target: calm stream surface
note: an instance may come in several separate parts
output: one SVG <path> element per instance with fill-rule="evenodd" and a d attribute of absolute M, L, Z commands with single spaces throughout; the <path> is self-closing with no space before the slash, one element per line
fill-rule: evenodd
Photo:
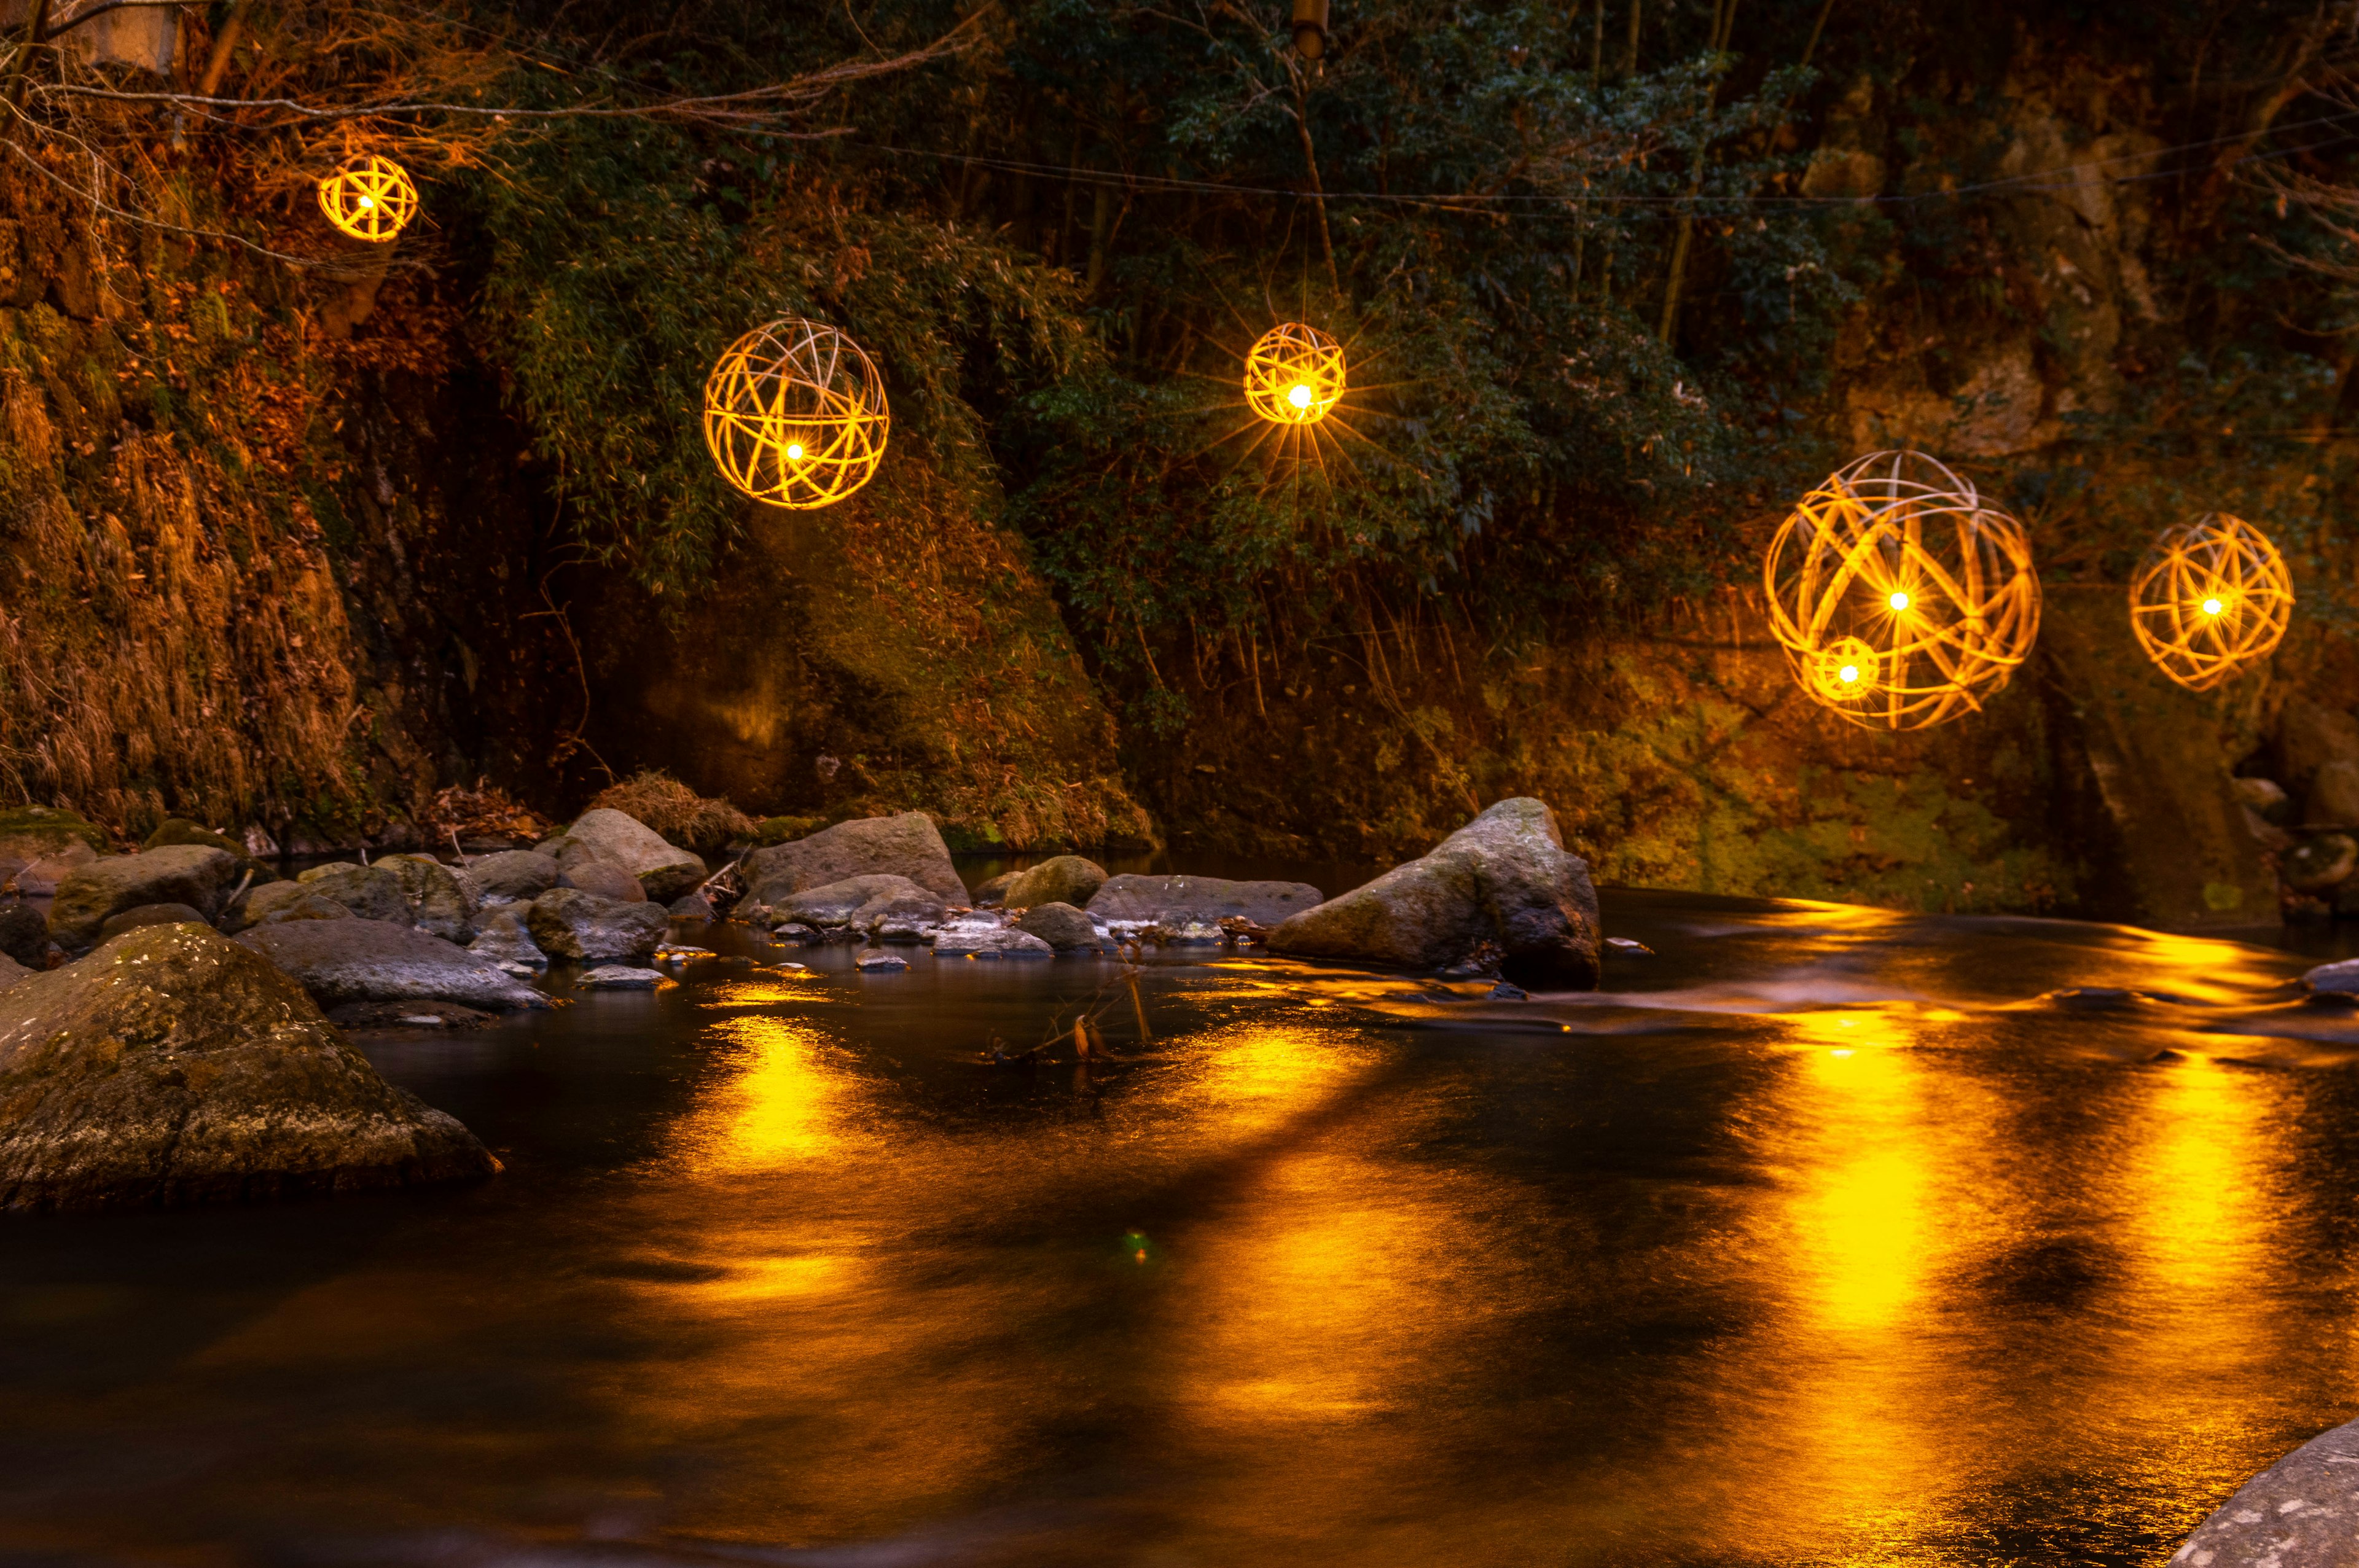
<path fill-rule="evenodd" d="M 0 1550 L 11 1562 L 224 1563 L 1441 1564 L 2156 1563 L 2247 1474 L 2358 1408 L 2359 1015 L 2299 1005 L 2292 981 L 2312 957 L 2116 927 L 1608 892 L 1607 927 L 1659 953 L 1609 960 L 1603 993 L 1527 1000 L 1190 949 L 1149 963 L 1146 1042 L 1113 961 L 936 961 L 862 976 L 844 947 L 781 951 L 729 926 L 696 939 L 766 966 L 701 964 L 660 994 L 608 994 L 471 1034 L 360 1038 L 387 1075 L 467 1121 L 510 1166 L 483 1187 L 255 1210 L 7 1222 L 0 1233 Z M 991 1038 L 1028 1046 L 1082 1005 L 1103 1006 L 1112 1066 L 983 1067 Z"/>

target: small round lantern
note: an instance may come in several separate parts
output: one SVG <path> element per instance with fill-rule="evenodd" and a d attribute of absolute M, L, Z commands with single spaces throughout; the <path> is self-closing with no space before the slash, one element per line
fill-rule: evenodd
<path fill-rule="evenodd" d="M 707 445 L 724 477 L 739 491 L 759 501 L 791 509 L 817 509 L 844 499 L 870 481 L 882 460 L 889 435 L 889 409 L 878 371 L 864 351 L 832 327 L 788 317 L 745 334 L 720 357 L 704 388 L 703 428 Z"/>
<path fill-rule="evenodd" d="M 353 238 L 373 243 L 391 242 L 413 215 L 419 200 L 417 188 L 402 166 L 378 155 L 364 155 L 349 159 L 318 183 L 318 200 L 322 211 L 338 230 Z"/>
<path fill-rule="evenodd" d="M 1863 457 L 1828 479 L 1800 502 L 1771 543 L 1764 567 L 1772 628 L 1800 685 L 1813 699 L 1862 727 L 1906 730 L 1925 728 L 1979 708 L 2006 685 L 2037 637 L 2041 596 L 2022 528 L 2013 518 L 1986 505 L 1971 482 L 1922 453 L 1886 451 Z"/>
<path fill-rule="evenodd" d="M 1245 388 L 1249 406 L 1261 418 L 1279 425 L 1309 425 L 1321 420 L 1341 398 L 1345 388 L 1344 353 L 1339 342 L 1318 329 L 1299 323 L 1286 323 L 1268 331 L 1253 347 L 1246 359 Z"/>
<path fill-rule="evenodd" d="M 2280 553 L 2258 529 L 2234 515 L 2215 513 L 2164 531 L 2142 558 L 2128 592 L 2132 628 L 2144 651 L 2172 680 L 2194 691 L 2210 690 L 2235 676 L 2242 665 L 2273 653 L 2286 633 L 2294 600 L 2289 574 Z"/>

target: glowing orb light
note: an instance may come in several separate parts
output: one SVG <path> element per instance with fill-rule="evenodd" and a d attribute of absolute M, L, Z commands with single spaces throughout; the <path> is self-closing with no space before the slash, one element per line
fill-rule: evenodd
<path fill-rule="evenodd" d="M 397 163 L 375 154 L 351 157 L 318 183 L 318 200 L 322 211 L 338 230 L 353 238 L 373 243 L 391 242 L 414 214 L 418 204 L 418 190 L 407 171 Z"/>
<path fill-rule="evenodd" d="M 1979 708 L 2006 684 L 2037 639 L 2041 598 L 2024 533 L 2014 518 L 1987 505 L 1969 481 L 1919 452 L 1885 451 L 1860 458 L 1811 491 L 1785 521 L 1766 555 L 1764 573 L 1772 628 L 1800 685 L 1812 698 L 1862 727 L 1904 730 L 1926 728 Z"/>
<path fill-rule="evenodd" d="M 2210 690 L 2235 676 L 2243 665 L 2269 655 L 2285 635 L 2294 601 L 2289 574 L 2278 549 L 2252 524 L 2227 514 L 2212 514 L 2161 533 L 2137 566 L 2129 593 L 2132 628 L 2143 650 L 2172 680 L 2194 691 Z"/>
<path fill-rule="evenodd" d="M 1253 347 L 1246 359 L 1245 387 L 1247 402 L 1259 417 L 1281 425 L 1308 425 L 1322 419 L 1340 399 L 1345 389 L 1344 351 L 1335 340 L 1317 329 L 1299 323 L 1286 323 L 1268 331 Z"/>
<path fill-rule="evenodd" d="M 736 489 L 756 499 L 790 509 L 816 509 L 842 500 L 869 481 L 881 461 L 889 438 L 890 415 L 880 375 L 865 353 L 837 329 L 788 317 L 745 334 L 720 357 L 705 385 L 703 421 L 705 441 L 723 474 Z"/>

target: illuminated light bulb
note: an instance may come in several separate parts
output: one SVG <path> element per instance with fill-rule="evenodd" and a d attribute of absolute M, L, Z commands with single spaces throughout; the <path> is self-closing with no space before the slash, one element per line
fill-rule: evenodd
<path fill-rule="evenodd" d="M 1304 426 L 1322 420 L 1345 391 L 1344 353 L 1340 344 L 1326 333 L 1302 323 L 1286 323 L 1271 330 L 1256 341 L 1246 356 L 1244 389 L 1248 406 L 1258 417 L 1277 425 Z"/>
<path fill-rule="evenodd" d="M 2223 601 L 2217 598 L 2208 598 L 2202 601 L 2201 608 L 2206 615 L 2218 616 L 2224 607 Z"/>
<path fill-rule="evenodd" d="M 1910 602 L 1909 595 L 1904 591 L 1896 590 L 1889 597 L 1888 602 L 1891 609 L 1896 611 L 1904 611 L 1908 609 Z"/>
<path fill-rule="evenodd" d="M 391 242 L 416 212 L 418 189 L 406 170 L 389 159 L 371 155 L 348 159 L 319 182 L 318 200 L 322 211 L 339 231 L 353 238 L 372 243 Z"/>
<path fill-rule="evenodd" d="M 1313 400 L 1313 393 L 1310 387 L 1304 384 L 1298 384 L 1291 388 L 1288 399 L 1295 408 L 1307 408 Z"/>
<path fill-rule="evenodd" d="M 1839 678 L 1845 684 L 1854 684 L 1860 677 L 1857 665 L 1845 665 L 1839 670 Z"/>
<path fill-rule="evenodd" d="M 785 453 L 790 461 L 799 461 L 804 454 L 804 447 L 799 442 L 788 443 Z"/>
<path fill-rule="evenodd" d="M 358 205 L 363 209 L 373 209 L 375 205 L 374 198 L 364 196 L 359 199 Z"/>
<path fill-rule="evenodd" d="M 868 355 L 835 328 L 797 318 L 785 318 L 746 333 L 723 353 L 704 384 L 704 439 L 723 477 L 741 492 L 762 502 L 797 511 L 837 503 L 868 483 L 882 462 L 889 438 L 890 413 L 881 376 Z M 792 430 L 810 430 L 811 440 L 788 435 Z"/>
<path fill-rule="evenodd" d="M 2288 628 L 2295 600 L 2290 574 L 2281 553 L 2257 527 L 2228 514 L 2214 513 L 2164 530 L 2147 551 L 2133 578 L 2127 599 L 2133 630 L 2143 652 L 2169 679 L 2192 691 L 2211 690 L 2276 651 Z"/>

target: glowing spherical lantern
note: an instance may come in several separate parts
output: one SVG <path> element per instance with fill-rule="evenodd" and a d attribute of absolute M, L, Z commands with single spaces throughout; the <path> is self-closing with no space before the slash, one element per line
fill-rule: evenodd
<path fill-rule="evenodd" d="M 377 155 L 364 155 L 349 159 L 318 183 L 318 200 L 322 211 L 338 230 L 353 238 L 375 243 L 390 242 L 414 215 L 419 200 L 417 189 L 407 171 L 398 164 Z"/>
<path fill-rule="evenodd" d="M 792 509 L 814 509 L 842 501 L 870 481 L 882 460 L 889 435 L 889 410 L 880 375 L 865 353 L 837 329 L 788 317 L 745 334 L 722 355 L 705 384 L 703 427 L 707 445 L 724 477 L 740 491 L 760 501 Z"/>
<path fill-rule="evenodd" d="M 2244 664 L 2269 655 L 2285 635 L 2294 600 L 2289 574 L 2278 549 L 2253 525 L 2227 514 L 2212 514 L 2161 533 L 2137 567 L 2128 595 L 2133 630 L 2145 652 L 2170 678 L 2191 690 L 2210 690 L 2234 676 Z"/>
<path fill-rule="evenodd" d="M 1245 387 L 1247 402 L 1258 416 L 1280 425 L 1307 425 L 1321 420 L 1341 398 L 1345 388 L 1344 353 L 1339 342 L 1318 329 L 1298 323 L 1286 323 L 1268 331 L 1253 347 L 1246 359 Z"/>
<path fill-rule="evenodd" d="M 1825 481 L 1797 505 L 1772 542 L 1764 565 L 1771 625 L 1800 685 L 1813 699 L 1861 726 L 1902 730 L 1924 728 L 1983 707 L 2027 657 L 2037 635 L 2041 597 L 2022 528 L 2012 517 L 1985 504 L 1971 482 L 1922 453 L 1886 451 L 1861 458 Z"/>

